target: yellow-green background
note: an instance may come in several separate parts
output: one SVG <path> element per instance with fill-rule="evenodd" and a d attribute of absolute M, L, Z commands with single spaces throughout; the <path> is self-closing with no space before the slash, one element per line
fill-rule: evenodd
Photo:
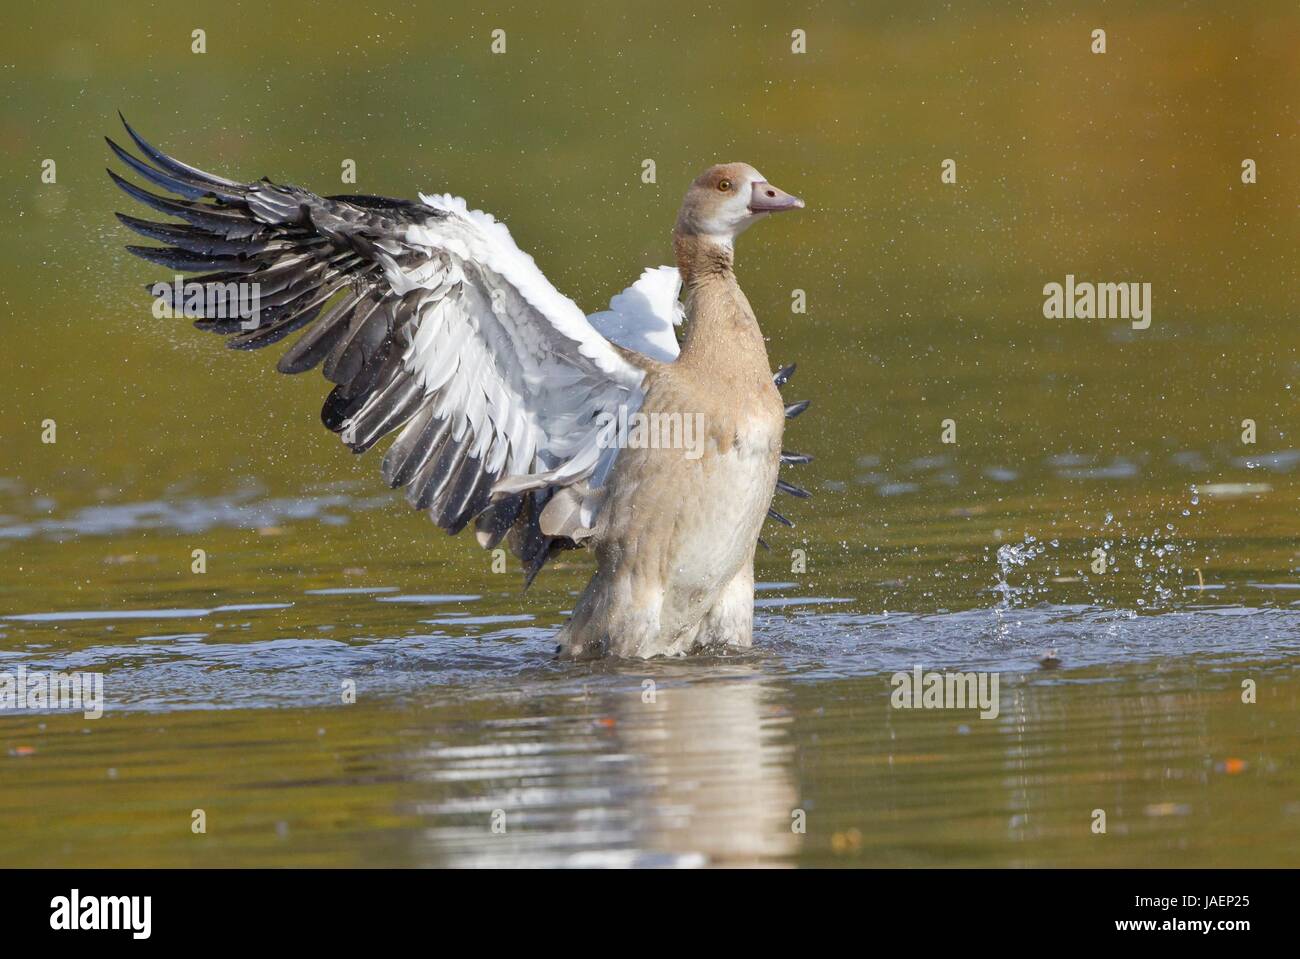
<path fill-rule="evenodd" d="M 275 374 L 271 354 L 226 352 L 217 338 L 150 316 L 143 286 L 161 271 L 127 255 L 113 210 L 135 212 L 103 174 L 119 108 L 145 136 L 182 159 L 230 177 L 268 177 L 328 193 L 450 191 L 501 217 L 558 288 L 594 312 L 646 267 L 669 260 L 668 233 L 684 184 L 709 162 L 743 159 L 809 203 L 805 212 L 761 224 L 739 243 L 739 277 L 763 323 L 773 361 L 801 363 L 788 395 L 815 403 L 789 430 L 788 446 L 818 457 L 797 479 L 818 493 L 812 504 L 783 502 L 798 531 L 770 530 L 759 576 L 799 584 L 788 592 L 848 598 L 854 611 L 986 609 L 998 571 L 990 552 L 1027 534 L 1059 541 L 1052 572 L 1071 580 L 1105 536 L 1125 559 L 1110 582 L 1059 583 L 1045 599 L 1125 609 L 1206 577 L 1229 603 L 1284 606 L 1294 594 L 1251 592 L 1249 582 L 1297 582 L 1297 471 L 1242 462 L 1300 448 L 1300 219 L 1300 17 L 1292 3 L 681 3 L 488 6 L 226 3 L 55 3 L 10 10 L 0 31 L 0 473 L 7 521 L 65 517 L 89 506 L 257 491 L 261 497 L 380 490 L 376 455 L 353 459 L 316 421 L 324 384 Z M 740 705 L 738 726 L 768 714 L 793 716 L 785 762 L 800 795 L 819 793 L 840 838 L 821 830 L 777 859 L 907 862 L 1100 862 L 1086 832 L 1075 835 L 1081 783 L 1118 791 L 1164 828 L 1160 770 L 1185 763 L 1193 810 L 1131 855 L 1176 864 L 1189 843 L 1203 862 L 1285 861 L 1296 850 L 1295 682 L 1274 660 L 1275 694 L 1249 718 L 1234 711 L 1236 676 L 1210 680 L 1173 637 L 1170 690 L 1148 697 L 1143 666 L 1090 667 L 1112 681 L 1110 699 L 1068 683 L 1026 684 L 1032 715 L 1077 717 L 1040 726 L 1042 755 L 1066 755 L 1044 780 L 1065 823 L 1046 846 L 1015 845 L 1000 812 L 1023 802 L 992 754 L 972 769 L 941 748 L 918 748 L 920 779 L 888 779 L 886 711 L 857 705 L 880 697 L 880 676 L 789 686 L 780 659 L 756 667 L 777 692 Z M 214 837 L 220 863 L 275 861 L 277 848 L 304 862 L 428 862 L 446 858 L 415 798 L 425 767 L 404 748 L 412 727 L 471 747 L 521 715 L 513 693 L 445 705 L 456 680 L 438 674 L 435 715 L 372 700 L 305 718 L 280 709 L 107 718 L 109 744 L 85 767 L 74 748 L 79 720 L 0 719 L 0 746 L 37 752 L 0 757 L 0 847 L 31 863 L 51 847 L 107 863 L 207 861 L 185 831 L 196 780 L 259 841 Z M 295 601 L 306 588 L 382 581 L 412 592 L 484 593 L 486 612 L 526 611 L 554 624 L 586 574 L 583 558 L 566 558 L 526 597 L 488 575 L 487 557 L 395 503 L 325 524 L 0 539 L 0 614 Z M 1070 273 L 1082 280 L 1151 282 L 1154 322 L 1140 333 L 1117 321 L 1043 319 L 1041 287 Z M 72 655 L 106 641 L 101 623 L 0 627 L 9 649 Z M 570 673 L 558 693 L 520 678 L 517 695 L 539 699 L 537 741 L 571 743 L 565 721 L 593 709 L 570 695 Z M 1124 744 L 1116 785 L 1093 765 L 1133 715 L 1175 727 L 1173 761 L 1143 734 Z M 1170 523 L 1183 554 L 1153 585 L 1133 565 L 1137 537 Z M 346 761 L 317 785 L 291 730 L 339 729 Z M 298 606 L 250 626 L 252 640 L 303 637 L 332 612 Z M 1067 479 L 1048 457 L 1069 453 L 1137 466 L 1130 478 Z M 402 636 L 407 623 L 360 604 L 346 608 L 351 635 Z M 298 781 L 269 812 L 239 805 L 243 785 Z M 1267 489 L 1191 503 L 1190 486 L 1245 482 Z M 1213 763 L 1254 743 L 1247 774 L 1216 781 Z M 675 680 L 694 690 L 734 681 L 704 666 Z M 131 801 L 91 801 L 111 767 Z M 839 740 L 864 778 L 846 783 L 827 740 Z M 365 757 L 379 755 L 400 789 L 369 781 Z M 941 798 L 911 819 L 899 812 L 925 790 Z M 296 816 L 291 847 L 261 829 Z M 808 549 L 810 574 L 789 573 L 789 548 Z M 917 490 L 881 496 L 873 471 Z M 189 572 L 193 547 L 213 558 L 204 579 Z M 958 422 L 957 446 L 938 443 L 943 418 Z M 1258 445 L 1240 445 L 1242 419 L 1258 422 Z M 1090 31 L 1107 30 L 1108 53 L 1090 53 Z M 357 161 L 357 185 L 339 183 L 342 160 Z M 1259 183 L 1241 184 L 1242 159 L 1258 163 Z M 807 291 L 807 315 L 789 312 L 794 288 Z M 164 755 L 170 774 L 132 779 Z M 943 159 L 957 161 L 957 184 L 939 182 Z M 794 28 L 807 31 L 808 53 L 790 53 Z M 40 443 L 44 419 L 58 422 L 58 443 Z M 346 834 L 335 846 L 314 830 L 324 822 Z M 638 678 L 595 673 L 608 691 Z M 206 30 L 207 53 L 190 53 L 193 29 Z M 657 184 L 641 183 L 642 160 L 656 160 Z M 507 53 L 489 52 L 495 28 L 507 31 Z M 57 184 L 40 182 L 44 159 L 57 162 Z M 948 833 L 953 819 L 972 822 L 960 843 Z M 1216 830 L 1254 829 L 1244 846 Z M 1197 469 L 1172 457 L 1200 453 Z"/>

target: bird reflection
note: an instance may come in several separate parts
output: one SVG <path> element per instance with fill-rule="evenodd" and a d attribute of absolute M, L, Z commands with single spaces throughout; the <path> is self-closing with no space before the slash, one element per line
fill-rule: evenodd
<path fill-rule="evenodd" d="M 419 860 L 435 865 L 600 866 L 777 866 L 791 863 L 803 837 L 792 828 L 799 802 L 791 771 L 790 709 L 785 692 L 766 681 L 759 667 L 722 661 L 703 670 L 697 663 L 646 662 L 613 664 L 566 697 L 561 716 L 485 723 L 480 741 L 432 747 L 420 756 L 420 779 L 440 796 L 419 801 L 417 811 L 432 820 L 414 854 Z"/>

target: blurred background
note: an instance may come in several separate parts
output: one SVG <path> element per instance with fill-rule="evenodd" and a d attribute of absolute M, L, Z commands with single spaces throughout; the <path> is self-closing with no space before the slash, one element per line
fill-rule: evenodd
<path fill-rule="evenodd" d="M 1205 790 L 1236 743 L 1278 741 L 1244 766 L 1277 789 L 1296 784 L 1294 679 L 1256 726 L 1232 709 L 1235 673 L 1207 693 L 1199 655 L 1245 656 L 1290 676 L 1300 582 L 1299 14 L 1293 2 L 1179 3 L 572 3 L 543 13 L 526 5 L 250 3 L 67 3 L 25 8 L 0 33 L 0 189 L 3 193 L 0 388 L 0 617 L 0 646 L 11 661 L 111 670 L 112 745 L 61 752 L 81 720 L 5 720 L 0 787 L 36 752 L 0 816 L 62 836 L 64 852 L 118 863 L 482 861 L 475 816 L 531 777 L 561 790 L 541 797 L 540 833 L 594 803 L 604 829 L 576 847 L 621 862 L 1091 863 L 1079 783 L 1109 782 L 1145 826 L 1146 844 L 1106 856 L 1189 855 L 1196 863 L 1244 864 L 1295 852 L 1300 809 L 1242 782 L 1211 804 Z M 788 429 L 786 447 L 817 457 L 791 477 L 816 497 L 776 504 L 798 527 L 766 531 L 758 659 L 709 667 L 559 670 L 546 660 L 550 634 L 590 570 L 585 556 L 565 557 L 525 597 L 466 539 L 449 540 L 382 486 L 378 454 L 352 458 L 317 421 L 325 383 L 273 372 L 279 349 L 239 354 L 181 320 L 154 320 L 144 286 L 166 272 L 127 255 L 115 209 L 142 215 L 104 176 L 119 110 L 159 148 L 211 172 L 335 193 L 451 192 L 500 217 L 557 288 L 594 313 L 647 267 L 671 261 L 669 230 L 688 181 L 713 161 L 745 160 L 809 204 L 801 214 L 761 224 L 738 244 L 738 275 L 765 329 L 773 364 L 800 363 L 786 397 L 814 402 Z M 1009 759 L 1005 737 L 972 720 L 989 747 L 972 766 L 917 759 L 906 781 L 874 779 L 897 744 L 881 675 L 920 660 L 1030 670 L 1018 719 L 1047 717 Z M 317 726 L 344 738 L 299 778 L 329 782 L 267 810 L 241 792 L 243 837 L 214 836 L 203 852 L 142 822 L 188 803 L 195 779 L 227 801 L 233 764 L 261 784 L 315 750 Z M 1079 281 L 1151 283 L 1152 323 L 1043 317 L 1044 284 Z M 576 767 L 474 766 L 494 788 L 438 787 L 467 778 L 462 750 L 519 738 L 574 747 Z M 77 807 L 87 783 L 127 782 L 135 750 L 176 773 L 124 806 Z M 681 822 L 662 816 L 686 799 L 645 785 L 706 776 L 721 756 L 743 756 Z M 572 795 L 589 751 L 652 757 L 653 762 Z M 622 711 L 648 670 L 682 691 L 687 711 Z M 910 756 L 946 756 L 961 723 L 925 716 Z M 816 793 L 831 825 L 791 841 L 788 807 Z M 504 862 L 571 860 L 574 844 L 491 846 Z M 330 709 L 348 669 L 373 676 L 368 704 Z M 1080 670 L 1078 688 L 1032 672 L 1049 649 Z M 659 769 L 665 743 L 706 743 L 684 773 Z M 269 743 L 243 750 L 265 707 L 285 709 Z M 352 788 L 377 764 L 399 789 Z M 1099 546 L 1117 560 L 1104 579 L 1087 568 Z M 1030 768 L 1017 786 L 1004 772 L 1039 759 L 1065 775 Z M 1172 657 L 1161 688 L 1143 657 Z M 641 732 L 611 744 L 605 719 Z M 175 734 L 144 745 L 163 712 Z M 191 572 L 192 549 L 207 551 L 208 573 Z M 753 741 L 714 743 L 737 729 L 756 730 Z M 940 443 L 943 420 L 956 421 L 957 444 Z M 1172 768 L 1191 793 L 1166 796 Z M 1256 161 L 1259 182 L 1242 184 L 1243 160 Z M 1243 419 L 1257 423 L 1257 443 L 1242 444 Z M 807 53 L 792 53 L 792 30 L 806 31 Z M 943 160 L 956 161 L 956 184 L 941 183 Z M 40 855 L 35 838 L 5 860 Z M 205 736 L 217 752 L 185 759 Z M 1104 678 L 1113 695 L 1080 691 Z"/>

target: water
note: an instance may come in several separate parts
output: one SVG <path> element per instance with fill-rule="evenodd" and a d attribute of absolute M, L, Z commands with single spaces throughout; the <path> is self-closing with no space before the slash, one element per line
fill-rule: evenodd
<path fill-rule="evenodd" d="M 17 827 L 0 832 L 5 861 L 35 864 L 291 865 L 1129 864 L 1166 856 L 1183 863 L 1247 865 L 1290 862 L 1300 837 L 1294 756 L 1300 644 L 1300 579 L 1264 581 L 1265 569 L 1205 581 L 1124 563 L 1133 598 L 1166 596 L 1159 611 L 1097 599 L 1124 590 L 1125 573 L 1073 576 L 1067 554 L 1089 555 L 1060 535 L 1004 543 L 989 555 L 952 544 L 889 550 L 829 545 L 812 549 L 814 576 L 790 576 L 783 542 L 761 558 L 755 649 L 742 653 L 663 662 L 556 663 L 552 638 L 585 574 L 580 562 L 560 566 L 523 594 L 516 579 L 471 561 L 427 569 L 410 562 L 429 534 L 420 518 L 336 493 L 330 507 L 343 524 L 321 524 L 316 493 L 295 504 L 271 497 L 197 499 L 159 526 L 156 508 L 52 509 L 14 495 L 3 504 L 20 573 L 42 581 L 73 552 L 86 580 L 8 590 L 0 668 L 91 670 L 106 675 L 107 715 L 98 721 L 67 713 L 10 715 L 0 728 L 0 817 Z M 891 709 L 891 673 L 926 668 L 996 671 L 1002 682 L 1000 714 Z M 188 571 L 192 530 L 201 530 L 211 558 L 206 575 Z M 809 540 L 826 545 L 838 521 L 811 517 Z M 1094 808 L 1109 810 L 1108 842 L 1087 829 Z M 1117 546 L 1128 540 L 1103 515 L 1094 536 Z M 1159 550 L 1154 534 L 1134 534 L 1134 558 Z M 193 809 L 204 809 L 210 826 L 201 838 L 188 832 Z M 1255 706 L 1239 702 L 1246 677 L 1261 691 Z M 310 568 L 287 568 L 285 558 L 308 550 Z M 343 704 L 343 683 L 355 683 L 356 703 Z M 505 815 L 506 833 L 492 833 L 493 815 Z M 138 529 L 104 518 L 134 515 Z M 801 809 L 807 831 L 790 831 Z"/>
<path fill-rule="evenodd" d="M 1294 156 L 1295 10 L 1282 2 L 1229 13 L 1169 3 L 1109 11 L 1108 30 L 1143 53 L 1088 60 L 1085 25 L 1060 11 L 995 5 L 979 13 L 926 4 L 801 14 L 813 47 L 792 73 L 784 7 L 711 22 L 695 7 L 478 15 L 410 6 L 387 16 L 301 4 L 229 4 L 219 10 L 32 10 L 5 35 L 0 165 L 8 191 L 0 394 L 0 667 L 102 672 L 107 713 L 0 713 L 0 862 L 16 865 L 1293 865 L 1300 860 L 1300 407 L 1297 180 L 1280 174 Z M 765 530 L 753 650 L 681 661 L 558 663 L 553 638 L 591 569 L 584 554 L 564 554 L 528 589 L 465 539 L 449 540 L 378 482 L 378 453 L 351 458 L 318 425 L 321 382 L 275 375 L 272 355 L 234 353 L 184 324 L 151 319 L 138 291 L 157 272 L 122 253 L 102 143 L 118 108 L 163 146 L 218 171 L 333 191 L 342 158 L 358 159 L 361 190 L 398 196 L 445 188 L 501 215 L 557 286 L 592 311 L 668 252 L 666 236 L 683 186 L 707 161 L 744 158 L 810 203 L 797 217 L 758 225 L 738 246 L 739 276 L 765 327 L 773 363 L 800 362 L 786 397 L 814 400 L 785 443 L 817 458 L 789 475 L 815 498 L 777 504 L 798 526 Z M 1153 327 L 1043 319 L 1041 288 L 1066 274 L 1154 283 Z M 917 667 L 997 673 L 1000 711 L 892 709 L 891 675 Z M 491 18 L 503 19 L 518 57 L 486 54 Z M 1246 191 L 1233 178 L 1247 148 L 1265 175 Z M 189 31 L 207 18 L 210 53 L 188 53 Z M 958 187 L 939 186 L 938 162 L 958 155 Z M 32 175 L 45 156 L 58 159 L 57 185 Z M 658 160 L 658 183 L 640 183 L 642 158 Z M 1202 63 L 1215 63 L 1225 82 L 1207 91 Z M 793 288 L 807 292 L 807 314 L 789 312 Z M 1244 418 L 1258 422 L 1257 443 L 1240 442 Z M 45 419 L 57 421 L 57 443 L 40 442 Z"/>

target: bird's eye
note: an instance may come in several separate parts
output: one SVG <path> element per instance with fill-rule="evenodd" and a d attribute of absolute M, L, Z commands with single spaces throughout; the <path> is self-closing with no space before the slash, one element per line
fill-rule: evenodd
<path fill-rule="evenodd" d="M 717 189 L 722 192 L 730 192 L 732 185 L 731 181 L 727 179 L 723 179 L 717 184 Z"/>

